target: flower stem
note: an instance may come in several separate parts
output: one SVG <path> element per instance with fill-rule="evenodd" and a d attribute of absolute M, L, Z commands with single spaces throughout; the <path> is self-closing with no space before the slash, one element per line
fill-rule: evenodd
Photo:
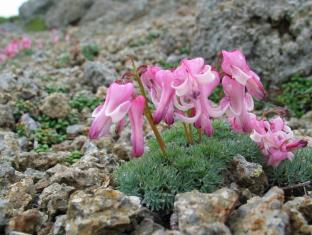
<path fill-rule="evenodd" d="M 189 130 L 189 131 L 190 144 L 193 144 L 194 143 L 193 140 L 192 126 L 192 124 L 188 124 Z"/>
<path fill-rule="evenodd" d="M 187 124 L 183 122 L 183 125 L 186 139 L 187 139 L 188 144 L 191 144 L 190 136 L 188 130 Z"/>
<path fill-rule="evenodd" d="M 139 85 L 139 88 L 141 93 L 144 97 L 146 101 L 145 107 L 144 109 L 144 113 L 153 131 L 157 141 L 164 156 L 167 156 L 166 150 L 166 146 L 164 141 L 159 132 L 155 124 L 154 123 L 150 108 L 149 109 L 148 102 L 148 101 L 146 93 L 144 89 L 144 87 L 139 74 L 136 67 L 133 59 L 131 57 L 131 60 L 134 72 L 135 78 Z"/>
<path fill-rule="evenodd" d="M 198 135 L 199 139 L 198 137 L 198 142 L 201 143 L 202 139 L 202 130 L 200 127 L 198 130 Z"/>

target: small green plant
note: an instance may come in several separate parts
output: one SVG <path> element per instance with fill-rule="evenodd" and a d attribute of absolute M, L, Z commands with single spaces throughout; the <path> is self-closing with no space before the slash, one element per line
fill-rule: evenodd
<path fill-rule="evenodd" d="M 103 99 L 95 97 L 88 97 L 88 96 L 84 94 L 79 94 L 78 92 L 78 94 L 74 96 L 72 100 L 70 102 L 70 106 L 74 109 L 76 109 L 80 111 L 84 108 L 87 107 L 91 109 L 93 109 L 97 107 L 102 101 L 103 103 Z"/>
<path fill-rule="evenodd" d="M 70 55 L 67 53 L 63 53 L 59 56 L 58 61 L 58 62 L 57 66 L 61 68 L 67 67 L 69 65 L 70 61 Z"/>
<path fill-rule="evenodd" d="M 177 126 L 163 133 L 164 140 L 168 143 L 167 149 L 168 157 L 164 158 L 154 138 L 149 143 L 150 151 L 142 157 L 138 159 L 134 159 L 120 166 L 114 173 L 119 190 L 129 195 L 135 195 L 141 197 L 146 205 L 152 209 L 158 211 L 169 211 L 173 205 L 175 194 L 196 189 L 202 192 L 210 192 L 216 189 L 222 185 L 224 180 L 224 171 L 227 167 L 228 162 L 237 154 L 243 155 L 249 161 L 256 162 L 263 165 L 272 185 L 287 185 L 305 181 L 311 179 L 312 175 L 312 149 L 302 149 L 297 152 L 293 162 L 288 161 L 284 161 L 278 168 L 274 168 L 266 166 L 263 156 L 254 142 L 246 135 L 235 133 L 231 131 L 229 125 L 222 121 L 214 121 L 213 125 L 216 133 L 211 137 L 207 137 L 203 138 L 201 143 L 197 143 L 193 145 L 187 145 L 183 132 L 181 127 Z M 296 178 L 296 174 L 301 175 Z"/>
<path fill-rule="evenodd" d="M 38 144 L 33 150 L 38 153 L 42 153 L 50 151 L 50 147 L 46 144 Z"/>
<path fill-rule="evenodd" d="M 55 93 L 66 93 L 68 92 L 68 88 L 62 87 L 52 86 L 49 85 L 45 86 L 45 91 L 50 94 Z"/>
<path fill-rule="evenodd" d="M 82 53 L 84 57 L 88 60 L 92 61 L 96 57 L 99 55 L 100 48 L 99 48 L 98 44 L 94 43 L 90 44 L 89 44 L 82 47 Z"/>
<path fill-rule="evenodd" d="M 283 84 L 282 87 L 282 94 L 277 97 L 276 101 L 282 105 L 287 107 L 298 117 L 302 116 L 305 113 L 310 110 L 312 110 L 312 79 L 303 78 L 301 77 L 296 75 L 291 78 L 289 82 Z"/>
<path fill-rule="evenodd" d="M 62 134 L 60 134 L 54 129 L 47 129 L 39 128 L 33 133 L 33 137 L 37 140 L 39 144 L 44 145 L 50 146 L 53 144 L 57 144 L 65 140 L 66 139 L 66 135 Z"/>
<path fill-rule="evenodd" d="M 71 152 L 69 156 L 65 158 L 65 162 L 69 163 L 71 165 L 78 161 L 82 156 L 82 153 L 79 151 L 74 151 L 72 152 Z"/>
<path fill-rule="evenodd" d="M 32 113 L 33 111 L 37 109 L 36 104 L 36 102 L 26 101 L 19 99 L 18 98 L 15 103 L 14 113 L 13 113 L 16 120 L 17 120 L 25 113 Z"/>
<path fill-rule="evenodd" d="M 164 61 L 163 62 L 162 60 L 158 62 L 159 65 L 165 69 L 170 69 L 176 67 L 178 65 L 178 61 L 177 63 L 168 63 Z"/>
<path fill-rule="evenodd" d="M 47 28 L 44 20 L 40 17 L 34 17 L 34 18 L 28 21 L 25 25 L 25 30 L 31 32 L 38 32 L 47 30 Z"/>
<path fill-rule="evenodd" d="M 23 124 L 22 123 L 18 123 L 16 126 L 16 132 L 20 138 L 21 137 L 26 136 L 26 126 Z"/>

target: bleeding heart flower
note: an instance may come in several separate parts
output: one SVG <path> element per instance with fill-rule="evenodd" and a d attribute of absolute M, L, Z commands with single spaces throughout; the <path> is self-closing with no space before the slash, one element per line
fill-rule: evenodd
<path fill-rule="evenodd" d="M 256 142 L 265 156 L 267 161 L 267 164 L 276 167 L 285 159 L 293 160 L 294 154 L 290 151 L 303 147 L 307 146 L 307 141 L 294 139 L 293 134 L 291 130 L 286 124 L 282 118 L 278 117 L 268 121 L 266 120 L 259 120 L 253 119 L 254 130 L 250 136 L 252 140 Z"/>
<path fill-rule="evenodd" d="M 265 91 L 260 79 L 257 74 L 250 69 L 242 52 L 238 50 L 228 51 L 222 50 L 223 61 L 222 62 L 221 66 L 224 73 L 230 77 L 236 80 L 237 82 L 246 87 L 248 92 L 253 96 L 259 99 L 263 99 L 265 96 Z"/>
<path fill-rule="evenodd" d="M 129 82 L 130 83 L 121 84 L 114 82 L 108 89 L 106 98 L 104 104 L 99 105 L 94 111 L 92 115 L 94 119 L 91 126 L 89 133 L 91 139 L 98 138 L 104 136 L 108 134 L 111 126 L 113 123 L 117 124 L 117 128 L 119 132 L 124 123 L 124 118 L 128 113 L 132 130 L 131 140 L 133 145 L 133 152 L 135 156 L 139 156 L 143 154 L 144 147 L 143 140 L 143 115 L 145 102 L 144 97 L 140 96 L 135 97 L 135 93 L 133 84 Z"/>
<path fill-rule="evenodd" d="M 32 43 L 31 39 L 28 37 L 23 37 L 20 43 L 22 48 L 25 49 L 29 49 L 31 47 Z"/>

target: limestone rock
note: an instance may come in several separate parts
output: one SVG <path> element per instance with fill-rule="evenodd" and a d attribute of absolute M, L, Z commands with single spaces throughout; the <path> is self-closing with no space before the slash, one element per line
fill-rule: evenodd
<path fill-rule="evenodd" d="M 234 211 L 230 218 L 228 220 L 228 224 L 233 234 L 234 235 L 247 234 L 251 235 L 266 234 L 289 234 L 289 218 L 288 214 L 284 211 L 282 209 L 284 198 L 284 194 L 283 190 L 277 187 L 273 187 L 262 197 L 254 197 L 246 202 L 248 203 L 243 205 Z"/>
<path fill-rule="evenodd" d="M 48 215 L 52 216 L 56 213 L 65 213 L 67 209 L 68 200 L 70 194 L 75 188 L 68 186 L 64 184 L 53 183 L 53 184 L 44 189 L 39 198 L 38 204 L 41 209 L 47 209 Z"/>
<path fill-rule="evenodd" d="M 281 0 L 275 1 L 265 0 L 261 1 L 253 0 L 222 0 L 212 0 L 212 1 L 200 0 L 197 5 L 198 11 L 196 26 L 196 32 L 192 44 L 192 52 L 193 56 L 205 56 L 209 61 L 213 61 L 221 50 L 231 50 L 237 48 L 242 50 L 246 56 L 249 63 L 254 70 L 264 79 L 276 83 L 280 83 L 295 74 L 300 74 L 303 76 L 309 76 L 312 72 L 312 64 L 308 62 L 312 49 L 310 41 L 312 34 L 311 26 L 312 10 L 312 5 L 310 0 Z"/>
<path fill-rule="evenodd" d="M 67 214 L 66 234 L 71 235 L 89 235 L 112 234 L 121 234 L 131 230 L 131 218 L 139 211 L 141 207 L 139 198 L 135 197 L 129 197 L 118 191 L 107 189 L 99 189 L 93 193 L 89 193 L 82 191 L 78 191 L 72 194 L 70 198 Z"/>
<path fill-rule="evenodd" d="M 15 121 L 13 116 L 13 112 L 10 106 L 8 105 L 6 105 L 0 104 L 0 127 L 7 127 L 11 128 L 15 126 Z"/>
<path fill-rule="evenodd" d="M 216 223 L 224 223 L 230 214 L 233 210 L 238 200 L 238 196 L 234 191 L 227 188 L 223 188 L 221 189 L 209 194 L 201 193 L 195 190 L 191 192 L 182 193 L 176 195 L 176 199 L 174 205 L 174 213 L 176 213 L 178 221 L 178 227 L 180 231 L 189 234 L 191 234 L 196 231 L 198 232 L 200 231 L 204 233 L 206 231 L 217 229 L 219 231 L 223 230 L 228 231 L 226 228 L 222 228 L 216 229 L 219 225 L 215 225 L 214 228 L 208 226 L 208 225 Z M 204 227 L 207 225 L 208 227 Z"/>
<path fill-rule="evenodd" d="M 243 156 L 239 155 L 235 156 L 231 163 L 230 171 L 231 173 L 231 177 L 233 177 L 235 182 L 241 187 L 248 188 L 252 193 L 259 194 L 263 193 L 266 188 L 268 185 L 268 180 L 265 174 L 261 165 L 260 164 L 248 162 Z"/>
<path fill-rule="evenodd" d="M 113 81 L 117 79 L 117 76 L 115 71 L 107 66 L 107 65 L 97 62 L 88 62 L 84 67 L 84 82 L 92 87 L 94 91 L 96 91 L 98 87 L 105 85 L 108 86 Z"/>
<path fill-rule="evenodd" d="M 51 95 L 47 96 L 44 100 L 42 105 L 40 108 L 43 113 L 48 116 L 52 118 L 62 118 L 67 117 L 70 111 L 69 101 L 67 97 L 64 94 L 60 93 L 52 93 Z"/>
<path fill-rule="evenodd" d="M 65 233 L 66 217 L 67 219 L 66 215 L 61 215 L 56 217 L 56 220 L 53 227 L 52 234 L 53 235 L 61 235 L 65 234 Z"/>

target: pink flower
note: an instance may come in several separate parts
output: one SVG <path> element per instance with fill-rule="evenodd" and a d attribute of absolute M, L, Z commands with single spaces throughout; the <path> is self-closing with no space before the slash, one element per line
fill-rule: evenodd
<path fill-rule="evenodd" d="M 256 142 L 265 156 L 267 161 L 267 164 L 276 167 L 285 159 L 293 160 L 294 154 L 290 151 L 303 147 L 307 146 L 307 141 L 303 140 L 299 140 L 295 139 L 291 130 L 286 124 L 282 118 L 278 117 L 268 121 L 264 120 L 259 120 L 253 119 L 253 123 L 254 129 L 250 136 L 252 140 Z"/>
<path fill-rule="evenodd" d="M 128 113 L 129 117 L 132 130 L 131 140 L 133 147 L 133 152 L 134 156 L 138 156 L 142 155 L 144 151 L 143 134 L 143 116 L 145 101 L 143 96 L 139 96 L 135 97 L 135 92 L 133 84 L 129 82 L 130 83 L 121 84 L 114 82 L 108 89 L 106 98 L 104 104 L 102 104 L 95 109 L 92 115 L 94 119 L 91 126 L 89 133 L 91 139 L 98 138 L 104 136 L 108 134 L 111 126 L 114 122 L 119 130 L 123 126 L 125 117 Z"/>
<path fill-rule="evenodd" d="M 5 53 L 8 58 L 12 58 L 16 56 L 19 52 L 20 48 L 19 41 L 15 40 L 12 41 L 7 45 L 5 49 Z"/>
<path fill-rule="evenodd" d="M 216 107 L 208 99 L 220 81 L 219 74 L 213 70 L 211 66 L 205 64 L 203 58 L 196 58 L 191 60 L 183 60 L 179 66 L 174 72 L 174 81 L 172 85 L 176 92 L 175 102 L 175 106 L 179 111 L 175 114 L 177 118 L 187 123 L 194 123 L 194 127 L 203 129 L 205 134 L 209 136 L 213 134 L 212 126 L 210 119 L 222 116 L 227 107 L 222 106 Z M 185 114 L 188 110 L 192 110 L 193 115 L 190 116 Z"/>
<path fill-rule="evenodd" d="M 229 76 L 236 80 L 237 82 L 246 87 L 248 92 L 253 96 L 259 99 L 263 99 L 265 96 L 265 91 L 260 79 L 257 74 L 250 69 L 243 54 L 243 53 L 238 50 L 228 51 L 222 50 L 223 60 L 221 66 L 224 73 Z"/>
<path fill-rule="evenodd" d="M 24 49 L 29 49 L 31 47 L 32 43 L 31 39 L 28 37 L 23 37 L 21 41 L 21 47 Z"/>

